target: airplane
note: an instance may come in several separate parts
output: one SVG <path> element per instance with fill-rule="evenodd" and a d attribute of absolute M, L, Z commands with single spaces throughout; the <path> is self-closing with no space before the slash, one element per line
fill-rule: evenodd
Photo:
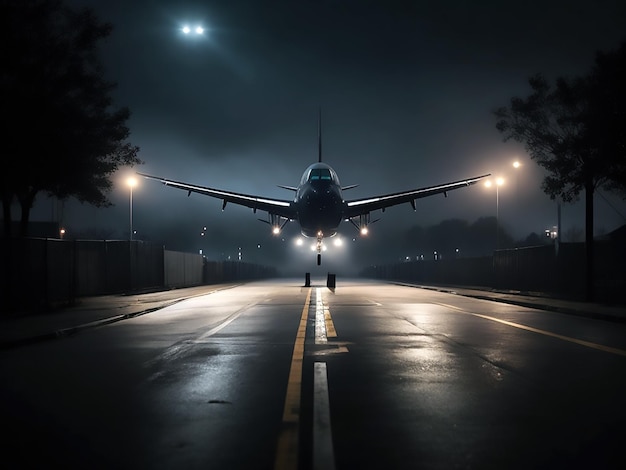
<path fill-rule="evenodd" d="M 422 198 L 443 193 L 446 198 L 449 191 L 469 186 L 489 176 L 489 174 L 443 184 L 370 197 L 348 200 L 344 199 L 343 192 L 359 185 L 341 186 L 337 173 L 327 164 L 322 161 L 321 128 L 321 112 L 318 133 L 318 161 L 308 166 L 302 175 L 298 186 L 277 185 L 296 194 L 291 200 L 269 198 L 261 196 L 234 192 L 191 184 L 137 172 L 140 176 L 160 182 L 168 186 L 187 191 L 189 197 L 193 192 L 223 200 L 222 211 L 231 203 L 251 208 L 255 214 L 258 210 L 267 212 L 268 220 L 258 219 L 272 226 L 272 233 L 278 235 L 289 221 L 298 221 L 303 236 L 316 239 L 317 265 L 321 265 L 322 240 L 336 235 L 341 221 L 348 221 L 363 235 L 367 235 L 369 225 L 380 219 L 371 220 L 371 212 L 404 203 L 410 203 L 415 212 L 416 200 Z"/>

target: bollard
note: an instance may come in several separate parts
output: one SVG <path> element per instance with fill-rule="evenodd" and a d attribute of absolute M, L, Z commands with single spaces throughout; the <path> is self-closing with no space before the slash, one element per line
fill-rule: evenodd
<path fill-rule="evenodd" d="M 305 287 L 310 287 L 311 285 L 310 277 L 310 273 L 308 272 L 306 273 L 305 274 Z"/>
<path fill-rule="evenodd" d="M 327 278 L 327 287 L 330 289 L 335 289 L 336 285 L 336 275 L 334 274 L 328 273 Z"/>

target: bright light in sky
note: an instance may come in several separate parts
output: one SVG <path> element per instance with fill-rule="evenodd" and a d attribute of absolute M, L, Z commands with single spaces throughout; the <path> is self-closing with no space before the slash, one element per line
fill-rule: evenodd
<path fill-rule="evenodd" d="M 197 26 L 192 29 L 190 26 L 186 25 L 181 28 L 181 30 L 185 35 L 189 35 L 193 32 L 197 35 L 203 35 L 205 31 L 205 28 L 201 26 Z"/>

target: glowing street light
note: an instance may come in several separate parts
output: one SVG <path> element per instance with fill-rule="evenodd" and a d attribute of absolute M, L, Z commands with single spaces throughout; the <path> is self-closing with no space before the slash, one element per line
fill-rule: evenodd
<path fill-rule="evenodd" d="M 137 179 L 133 177 L 129 177 L 126 182 L 129 187 L 129 213 L 130 229 L 130 233 L 129 240 L 133 241 L 133 189 L 138 183 Z"/>
<path fill-rule="evenodd" d="M 500 248 L 499 247 L 499 226 L 498 228 L 499 222 L 499 187 L 504 184 L 504 178 L 499 177 L 494 180 L 496 181 L 487 180 L 485 183 L 485 187 L 490 188 L 495 185 L 496 191 L 496 249 Z"/>

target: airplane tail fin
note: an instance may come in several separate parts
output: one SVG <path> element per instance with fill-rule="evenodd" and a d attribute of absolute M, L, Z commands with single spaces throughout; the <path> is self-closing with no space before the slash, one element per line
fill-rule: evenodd
<path fill-rule="evenodd" d="M 322 162 L 322 138 L 321 117 L 321 107 L 319 108 L 318 121 L 318 162 Z"/>

